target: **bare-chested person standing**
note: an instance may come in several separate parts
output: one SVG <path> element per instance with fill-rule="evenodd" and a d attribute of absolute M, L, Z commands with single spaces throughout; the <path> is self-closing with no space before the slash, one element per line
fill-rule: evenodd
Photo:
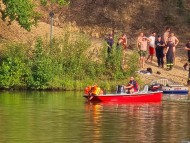
<path fill-rule="evenodd" d="M 163 40 L 165 44 L 166 45 L 167 45 L 168 39 L 170 32 L 171 28 L 170 30 L 170 27 L 166 27 L 166 29 L 163 35 Z"/>
<path fill-rule="evenodd" d="M 142 39 L 144 35 L 144 34 L 145 33 L 141 32 L 138 37 L 137 40 L 137 46 L 138 50 L 139 50 L 141 46 L 140 47 L 141 43 L 140 45 Z"/>
<path fill-rule="evenodd" d="M 168 38 L 170 34 L 171 29 L 169 28 L 171 27 L 167 27 L 166 26 L 165 31 L 162 38 L 163 38 L 163 41 L 165 45 L 164 49 L 163 50 L 165 54 L 166 51 L 168 42 Z M 166 59 L 166 55 L 164 55 L 164 59 Z"/>
<path fill-rule="evenodd" d="M 175 63 L 175 58 L 176 46 L 178 45 L 179 41 L 177 37 L 175 36 L 173 32 L 172 32 L 168 38 L 169 39 L 167 40 L 172 42 L 174 46 L 173 47 L 173 51 L 174 61 L 174 65 Z"/>
<path fill-rule="evenodd" d="M 119 48 L 119 47 L 123 49 L 121 49 L 122 51 L 122 64 L 124 67 L 126 54 L 127 46 L 127 38 L 126 34 L 122 34 L 122 37 L 118 39 L 117 47 Z"/>
<path fill-rule="evenodd" d="M 140 68 L 143 68 L 144 70 L 145 66 L 145 59 L 147 51 L 148 42 L 150 42 L 150 39 L 146 37 L 143 36 L 143 37 L 139 39 L 140 47 L 139 51 L 140 59 L 139 60 L 140 64 Z"/>
<path fill-rule="evenodd" d="M 141 48 L 141 43 L 143 36 L 144 38 L 144 33 L 143 32 L 139 33 L 139 36 L 137 38 L 137 43 L 136 44 L 138 51 L 139 52 Z M 139 58 L 139 67 L 141 63 L 140 57 Z"/>

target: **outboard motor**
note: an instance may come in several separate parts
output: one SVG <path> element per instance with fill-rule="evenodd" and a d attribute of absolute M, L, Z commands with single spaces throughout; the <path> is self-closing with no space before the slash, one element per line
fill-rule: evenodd
<path fill-rule="evenodd" d="M 151 85 L 149 88 L 149 90 L 153 91 L 157 91 L 161 90 L 161 86 L 162 88 L 161 84 L 156 83 L 156 84 Z"/>
<path fill-rule="evenodd" d="M 116 92 L 116 93 L 120 94 L 121 93 L 125 93 L 125 89 L 123 85 L 117 85 Z"/>

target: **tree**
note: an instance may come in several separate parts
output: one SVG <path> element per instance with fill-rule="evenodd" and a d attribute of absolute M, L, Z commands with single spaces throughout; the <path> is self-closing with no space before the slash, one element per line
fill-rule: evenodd
<path fill-rule="evenodd" d="M 32 25 L 35 25 L 40 18 L 40 13 L 38 13 L 35 9 L 35 5 L 32 0 L 0 0 L 0 2 L 2 1 L 4 7 L 3 9 L 0 4 L 0 12 L 2 14 L 2 18 L 5 22 L 7 19 L 10 25 L 12 21 L 16 20 L 19 24 L 20 26 L 29 31 L 31 30 Z M 61 6 L 70 4 L 69 3 L 69 0 L 51 0 L 52 3 L 57 3 Z"/>
<path fill-rule="evenodd" d="M 2 14 L 2 18 L 5 22 L 7 19 L 10 25 L 12 21 L 16 20 L 20 25 L 20 26 L 29 31 L 30 31 L 32 25 L 36 24 L 38 19 L 40 18 L 40 14 L 36 11 L 34 10 L 35 6 L 32 2 L 31 0 L 2 0 L 3 3 L 5 7 L 0 9 L 0 11 Z"/>

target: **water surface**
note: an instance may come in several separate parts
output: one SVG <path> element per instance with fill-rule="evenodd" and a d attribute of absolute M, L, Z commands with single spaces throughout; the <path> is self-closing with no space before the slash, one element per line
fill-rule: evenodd
<path fill-rule="evenodd" d="M 113 142 L 142 143 L 178 143 L 186 141 L 190 141 L 190 102 L 179 102 L 163 101 L 158 104 L 94 104 L 85 102 L 81 92 L 0 92 L 0 142 L 5 143 L 81 143 L 109 143 Z"/>

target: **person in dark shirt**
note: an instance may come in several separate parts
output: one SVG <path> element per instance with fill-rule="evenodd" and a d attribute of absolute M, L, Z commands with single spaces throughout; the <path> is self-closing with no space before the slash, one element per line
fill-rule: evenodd
<path fill-rule="evenodd" d="M 107 47 L 108 45 L 107 50 L 108 55 L 109 57 L 112 51 L 112 49 L 114 42 L 113 35 L 109 34 L 108 38 L 106 39 L 107 45 Z"/>
<path fill-rule="evenodd" d="M 186 44 L 185 49 L 186 51 L 187 49 L 188 60 L 188 64 L 187 62 L 183 67 L 184 67 L 185 71 L 187 67 L 189 62 L 189 67 L 190 65 L 190 38 Z"/>
<path fill-rule="evenodd" d="M 161 36 L 158 36 L 157 40 L 155 41 L 156 49 L 156 55 L 157 59 L 158 67 L 160 67 L 164 68 L 164 53 L 163 53 L 165 45 L 163 40 L 161 40 Z"/>

